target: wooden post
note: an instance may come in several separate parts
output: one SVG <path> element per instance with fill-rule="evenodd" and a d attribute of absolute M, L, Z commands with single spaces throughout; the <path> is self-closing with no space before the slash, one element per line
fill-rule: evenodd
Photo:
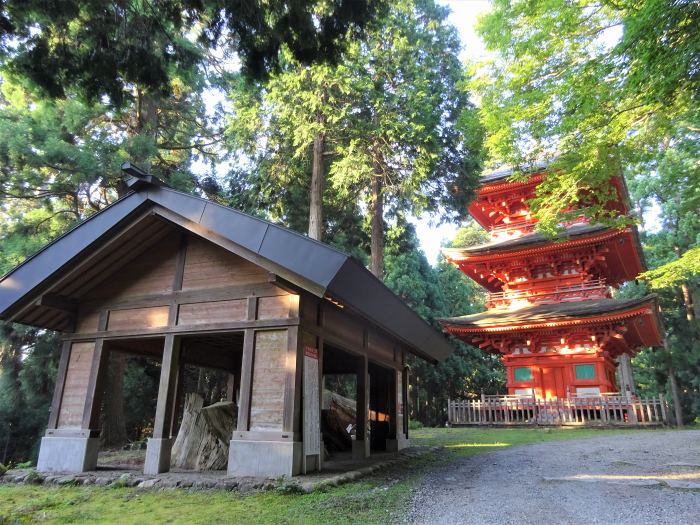
<path fill-rule="evenodd" d="M 149 475 L 167 472 L 170 468 L 172 418 L 175 401 L 177 378 L 179 371 L 179 367 L 181 343 L 181 338 L 169 333 L 165 337 L 157 404 L 154 425 L 153 437 L 148 441 L 144 469 L 144 473 Z"/>
<path fill-rule="evenodd" d="M 301 429 L 300 423 L 301 417 L 301 373 L 303 366 L 303 350 L 298 326 L 290 326 L 287 331 L 288 337 L 288 343 L 286 361 L 286 373 L 284 393 L 283 424 L 283 430 L 286 432 L 299 432 Z"/>
<path fill-rule="evenodd" d="M 664 398 L 663 394 L 659 394 L 660 406 L 663 424 L 667 425 L 668 423 L 666 411 L 666 402 Z"/>
<path fill-rule="evenodd" d="M 169 333 L 165 338 L 163 358 L 161 365 L 161 371 L 155 420 L 153 438 L 170 438 L 170 422 L 172 415 L 172 406 L 174 402 L 175 392 L 179 367 L 181 339 Z"/>
<path fill-rule="evenodd" d="M 366 354 L 358 357 L 357 368 L 357 391 L 356 414 L 356 438 L 353 444 L 353 448 L 352 452 L 353 458 L 365 458 L 370 456 L 370 448 L 368 427 L 369 423 L 369 415 L 368 411 L 369 405 L 369 393 L 368 362 Z"/>
<path fill-rule="evenodd" d="M 254 354 L 255 332 L 252 328 L 244 331 L 244 339 L 242 360 L 241 367 L 241 379 L 240 383 L 237 428 L 238 431 L 248 431 L 249 427 L 251 391 L 252 385 L 252 374 Z"/>

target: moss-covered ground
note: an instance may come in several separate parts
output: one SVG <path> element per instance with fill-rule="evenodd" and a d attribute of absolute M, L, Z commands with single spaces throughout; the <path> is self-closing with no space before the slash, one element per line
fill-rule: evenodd
<path fill-rule="evenodd" d="M 198 492 L 181 489 L 166 490 L 85 486 L 67 487 L 20 485 L 0 485 L 0 525 L 19 523 L 104 523 L 137 524 L 170 523 L 197 524 L 231 523 L 242 524 L 388 523 L 400 521 L 407 506 L 412 490 L 426 468 L 460 457 L 497 450 L 515 445 L 602 435 L 621 431 L 589 429 L 535 429 L 428 428 L 411 431 L 411 440 L 413 445 L 443 445 L 443 451 L 413 460 L 401 467 L 352 483 L 309 494 L 287 493 L 276 491 L 243 495 L 232 492 L 212 490 Z"/>

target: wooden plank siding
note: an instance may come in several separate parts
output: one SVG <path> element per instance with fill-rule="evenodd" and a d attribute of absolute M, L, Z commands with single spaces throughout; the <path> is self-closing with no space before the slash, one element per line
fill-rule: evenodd
<path fill-rule="evenodd" d="M 268 272 L 258 266 L 203 239 L 196 237 L 191 237 L 188 244 L 182 286 L 182 290 L 207 289 L 230 285 L 234 283 L 242 284 L 268 282 Z"/>
<path fill-rule="evenodd" d="M 72 343 L 70 353 L 58 418 L 57 428 L 80 428 L 82 423 L 95 346 L 95 342 Z"/>
<path fill-rule="evenodd" d="M 137 259 L 139 263 L 117 268 L 111 275 L 106 272 L 103 282 L 80 296 L 75 333 L 66 337 L 67 341 L 99 337 L 122 337 L 203 331 L 238 330 L 250 327 L 263 328 L 298 324 L 298 296 L 290 293 L 271 282 L 271 276 L 266 270 L 204 239 L 173 230 Z M 100 326 L 101 318 L 108 321 Z M 253 307 L 252 318 L 248 311 Z"/>
<path fill-rule="evenodd" d="M 253 431 L 283 431 L 283 423 L 288 345 L 288 330 L 270 330 L 268 331 L 260 331 L 255 334 L 254 360 L 252 378 L 252 391 L 250 405 L 250 416 L 249 429 Z"/>
<path fill-rule="evenodd" d="M 128 309 L 110 310 L 107 325 L 107 329 L 111 331 L 117 330 L 145 328 L 143 329 L 163 327 L 168 325 L 169 309 L 168 305 Z"/>
<path fill-rule="evenodd" d="M 179 311 L 177 321 L 177 325 L 198 325 L 206 323 L 233 321 L 242 321 L 247 319 L 247 299 L 235 299 L 229 300 L 194 303 L 184 303 L 179 305 Z"/>

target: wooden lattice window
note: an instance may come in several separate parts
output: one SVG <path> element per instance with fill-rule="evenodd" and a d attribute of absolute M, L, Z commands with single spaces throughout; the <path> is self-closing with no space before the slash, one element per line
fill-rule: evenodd
<path fill-rule="evenodd" d="M 595 379 L 595 366 L 592 364 L 585 364 L 581 365 L 576 365 L 575 369 L 576 375 L 576 379 Z"/>
<path fill-rule="evenodd" d="M 531 368 L 527 367 L 515 367 L 514 370 L 514 381 L 532 381 L 532 375 Z"/>

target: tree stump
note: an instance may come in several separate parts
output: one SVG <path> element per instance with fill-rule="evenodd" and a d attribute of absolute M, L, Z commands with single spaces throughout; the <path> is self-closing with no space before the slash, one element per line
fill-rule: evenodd
<path fill-rule="evenodd" d="M 326 389 L 324 392 L 324 406 L 328 407 L 322 411 L 322 431 L 324 444 L 329 451 L 341 451 L 350 450 L 352 446 L 351 432 L 348 431 L 348 428 L 354 429 L 356 422 L 356 402 Z"/>
<path fill-rule="evenodd" d="M 174 467 L 199 471 L 204 470 L 220 470 L 227 468 L 228 460 L 229 444 L 235 427 L 237 411 L 236 406 L 233 402 L 218 402 L 203 408 L 204 399 L 195 393 L 186 395 L 183 411 L 182 421 L 172 451 L 171 461 Z"/>

